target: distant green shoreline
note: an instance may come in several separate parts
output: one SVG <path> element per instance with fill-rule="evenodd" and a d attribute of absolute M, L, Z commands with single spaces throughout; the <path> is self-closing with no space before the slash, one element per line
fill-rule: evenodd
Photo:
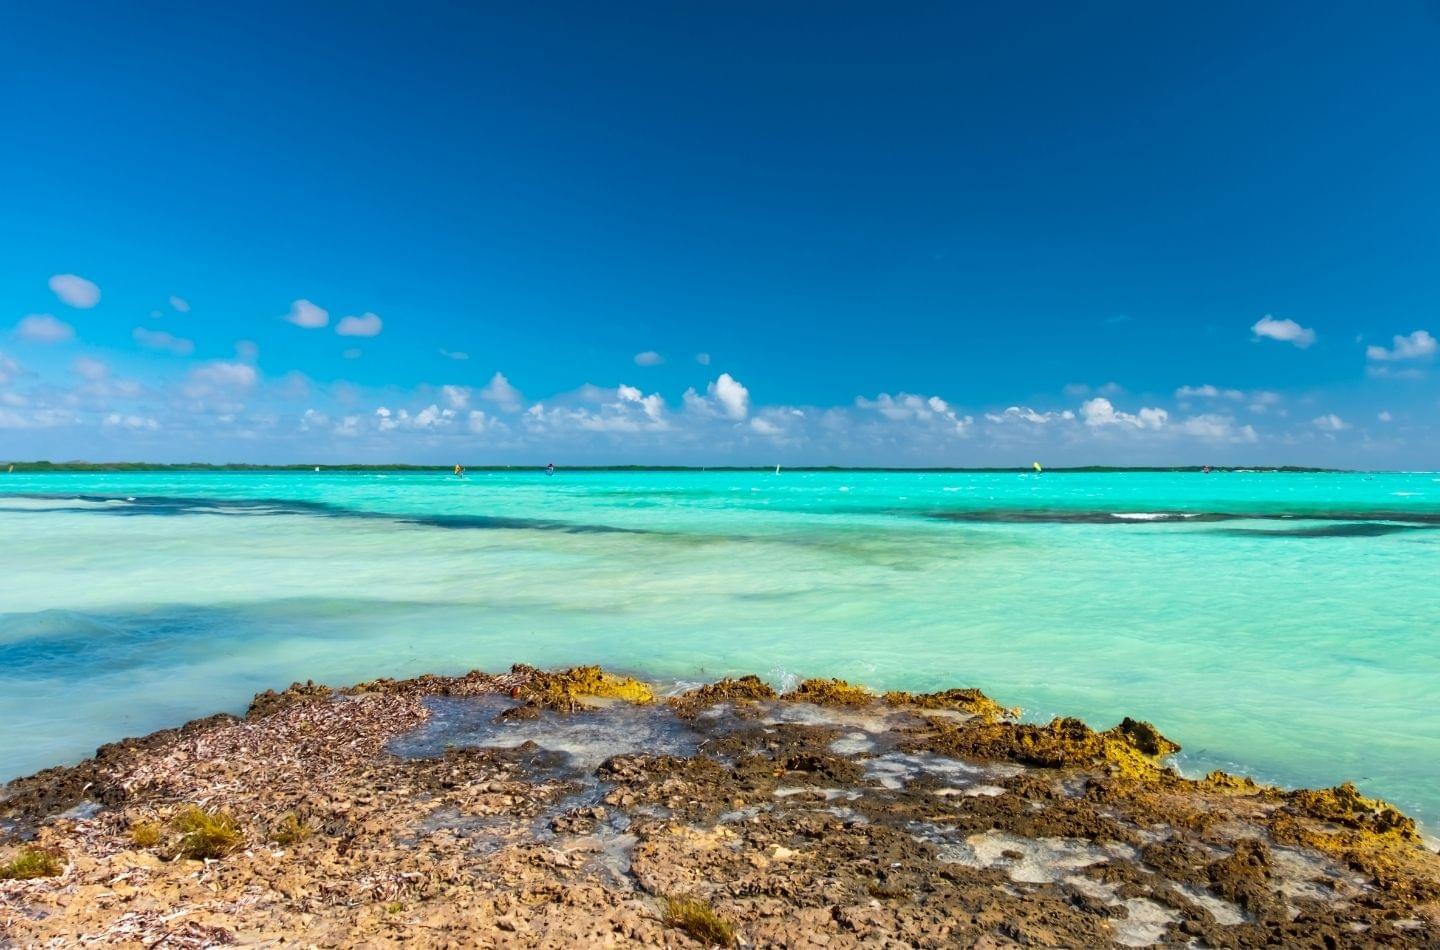
<path fill-rule="evenodd" d="M 273 465 L 234 463 L 182 463 L 172 464 L 137 462 L 94 463 L 80 461 L 56 462 L 42 461 L 0 462 L 15 472 L 141 472 L 145 471 L 250 472 L 322 471 L 327 472 L 450 472 L 453 465 L 373 464 L 322 464 L 312 463 Z M 979 467 L 784 466 L 784 470 L 794 472 L 1001 473 L 1030 472 L 1030 466 Z M 627 471 L 684 472 L 762 472 L 771 470 L 773 466 L 755 466 L 577 465 L 556 467 L 560 471 L 623 472 Z M 1203 466 L 1082 466 L 1046 468 L 1046 473 L 1165 473 L 1202 472 Z M 1346 473 L 1354 470 L 1296 466 L 1210 466 L 1216 472 L 1317 473 Z M 532 471 L 544 468 L 538 465 L 464 465 L 467 471 Z"/>

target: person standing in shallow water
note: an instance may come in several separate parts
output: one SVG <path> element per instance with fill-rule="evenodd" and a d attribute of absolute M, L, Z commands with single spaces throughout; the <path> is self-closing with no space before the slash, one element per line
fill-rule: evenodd
<path fill-rule="evenodd" d="M 553 462 L 549 462 L 545 468 L 547 476 L 553 476 L 555 470 L 555 466 Z"/>

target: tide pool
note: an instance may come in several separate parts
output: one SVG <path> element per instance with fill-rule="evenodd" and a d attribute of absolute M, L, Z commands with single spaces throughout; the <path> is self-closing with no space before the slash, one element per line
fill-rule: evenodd
<path fill-rule="evenodd" d="M 663 681 L 691 681 L 753 671 L 779 684 L 798 676 L 841 676 L 882 690 L 976 686 L 1038 720 L 1069 713 L 1106 727 L 1126 714 L 1151 720 L 1185 747 L 1179 764 L 1191 774 L 1219 767 L 1294 786 L 1354 782 L 1430 823 L 1440 818 L 1440 474 L 1183 473 L 561 472 L 551 479 L 540 472 L 472 472 L 464 481 L 433 472 L 0 474 L 0 780 L 86 756 L 99 744 L 221 710 L 242 711 L 253 692 L 306 679 L 330 682 L 528 664 L 596 663 Z"/>

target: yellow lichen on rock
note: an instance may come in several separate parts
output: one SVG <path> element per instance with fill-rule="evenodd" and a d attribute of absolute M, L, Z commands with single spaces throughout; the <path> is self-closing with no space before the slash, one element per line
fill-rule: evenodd
<path fill-rule="evenodd" d="M 1332 788 L 1313 790 L 1304 788 L 1287 795 L 1290 806 L 1299 814 L 1371 834 L 1385 836 L 1393 835 L 1406 840 L 1420 840 L 1414 820 L 1404 815 L 1387 802 L 1362 796 L 1352 783 L 1346 783 Z"/>
<path fill-rule="evenodd" d="M 806 702 L 824 706 L 868 706 L 875 702 L 877 698 L 874 694 L 862 687 L 854 686 L 843 680 L 837 679 L 806 679 L 793 690 L 785 694 L 781 698 L 790 701 Z"/>
<path fill-rule="evenodd" d="M 572 711 L 584 707 L 584 698 L 609 698 L 642 705 L 654 702 L 654 692 L 649 685 L 635 679 L 607 673 L 598 666 L 582 666 L 556 672 L 535 671 L 528 684 L 519 688 L 519 692 L 532 704 L 559 711 Z"/>
<path fill-rule="evenodd" d="M 963 712 L 989 722 L 1001 719 L 1018 717 L 1020 713 L 1019 707 L 1005 707 L 975 688 L 956 688 L 937 692 L 917 694 L 899 691 L 886 692 L 881 698 L 888 704 L 894 706 L 911 706 L 922 709 L 939 709 Z"/>

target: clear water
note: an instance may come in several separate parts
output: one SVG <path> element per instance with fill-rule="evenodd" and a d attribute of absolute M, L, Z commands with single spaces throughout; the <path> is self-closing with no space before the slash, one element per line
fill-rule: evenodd
<path fill-rule="evenodd" d="M 672 473 L 472 473 L 465 481 L 434 473 L 278 473 L 0 474 L 0 778 L 83 757 L 102 741 L 139 734 L 220 709 L 241 710 L 254 691 L 307 678 L 337 683 L 384 675 L 594 662 L 670 681 L 754 671 L 778 681 L 798 675 L 841 676 L 883 689 L 976 685 L 1038 719 L 1065 712 L 1105 725 L 1129 714 L 1153 720 L 1185 746 L 1185 769 L 1227 768 L 1292 785 L 1352 780 L 1435 824 L 1440 803 L 1440 475 L 1428 474 L 1248 474 Z"/>

